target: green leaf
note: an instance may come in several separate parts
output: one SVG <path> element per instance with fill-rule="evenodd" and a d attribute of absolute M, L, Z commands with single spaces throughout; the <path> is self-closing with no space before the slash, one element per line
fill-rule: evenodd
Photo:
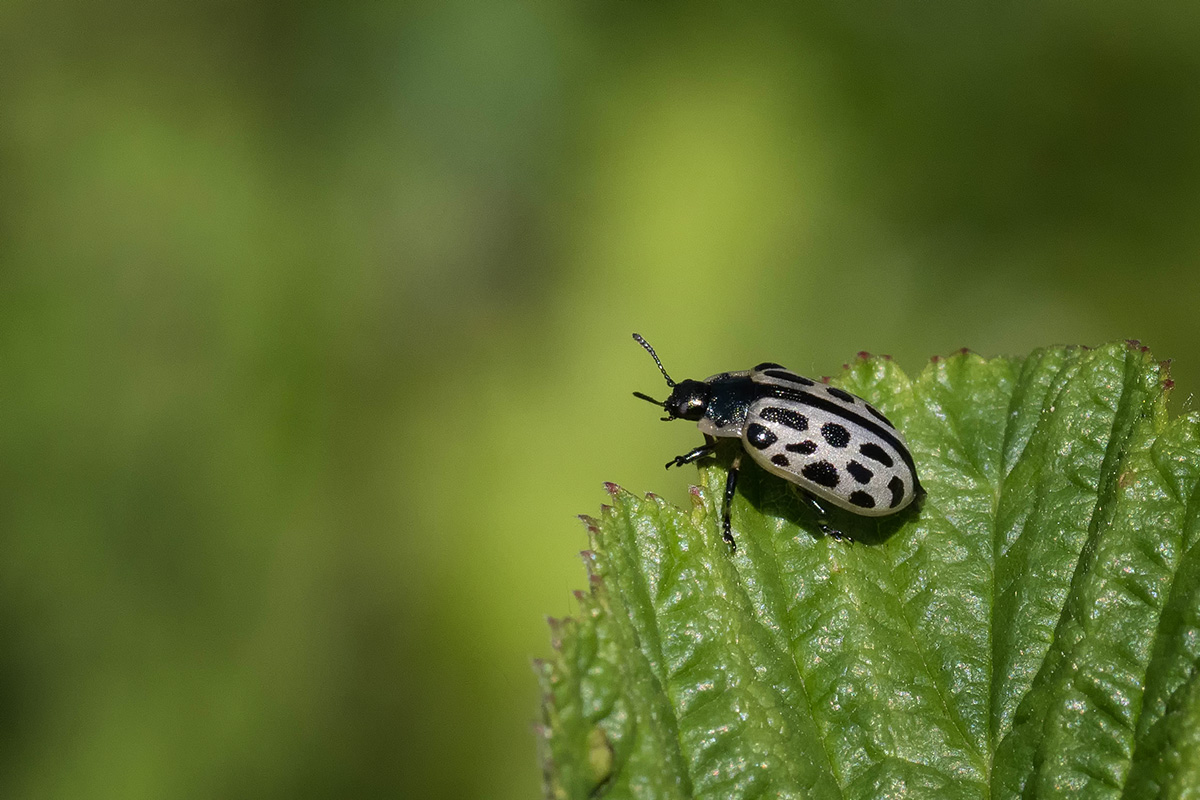
<path fill-rule="evenodd" d="M 855 542 L 824 537 L 790 485 L 745 463 L 732 511 L 737 553 L 721 541 L 719 504 L 734 441 L 701 469 L 692 509 L 680 510 L 649 494 L 643 499 L 611 485 L 612 505 L 589 524 L 591 591 L 579 594 L 579 618 L 555 623 L 555 656 L 537 667 L 545 696 L 540 739 L 548 798 L 836 798 L 1195 797 L 1200 788 L 1200 414 L 1169 420 L 1165 408 L 1168 371 L 1134 342 L 1097 348 L 1045 348 L 1024 359 L 985 359 L 967 352 L 933 362 L 913 381 L 888 359 L 860 358 L 834 381 L 881 408 L 906 436 L 928 495 L 921 507 L 881 521 L 843 515 L 834 520 Z"/>

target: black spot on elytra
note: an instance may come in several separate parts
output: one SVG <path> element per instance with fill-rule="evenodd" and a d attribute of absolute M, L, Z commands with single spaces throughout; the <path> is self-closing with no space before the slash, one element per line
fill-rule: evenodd
<path fill-rule="evenodd" d="M 849 501 L 855 505 L 864 508 L 874 508 L 876 504 L 874 498 L 867 492 L 860 490 L 855 490 L 849 497 Z"/>
<path fill-rule="evenodd" d="M 795 374 L 781 368 L 779 369 L 769 369 L 764 372 L 765 375 L 792 383 L 798 384 L 804 386 L 814 386 L 815 382 L 807 378 Z"/>
<path fill-rule="evenodd" d="M 772 463 L 778 466 L 786 468 L 790 463 L 787 457 L 781 454 L 776 454 L 770 458 Z"/>
<path fill-rule="evenodd" d="M 838 448 L 845 448 L 849 443 L 850 439 L 850 435 L 847 429 L 838 423 L 829 422 L 822 425 L 821 430 L 822 435 L 827 442 L 832 446 Z"/>
<path fill-rule="evenodd" d="M 855 397 L 849 393 L 835 387 L 827 387 L 827 390 L 830 395 L 849 404 L 855 404 Z"/>
<path fill-rule="evenodd" d="M 838 469 L 828 461 L 822 460 L 804 466 L 801 471 L 802 476 L 818 485 L 830 488 L 836 487 L 839 481 Z"/>
<path fill-rule="evenodd" d="M 785 446 L 785 449 L 791 452 L 798 453 L 806 455 L 810 455 L 815 452 L 818 448 L 817 444 L 811 440 L 807 440 L 797 443 L 790 443 Z"/>
<path fill-rule="evenodd" d="M 757 365 L 753 368 L 753 371 L 762 371 L 774 368 L 777 369 L 783 369 L 782 365 L 774 362 L 764 362 Z"/>
<path fill-rule="evenodd" d="M 746 441 L 758 449 L 764 449 L 774 444 L 777 440 L 777 436 L 765 427 L 757 423 L 751 423 L 746 430 Z"/>
<path fill-rule="evenodd" d="M 887 487 L 891 493 L 891 501 L 889 507 L 894 508 L 898 506 L 903 499 L 904 489 L 903 482 L 899 476 L 893 476 L 889 482 Z"/>
<path fill-rule="evenodd" d="M 852 477 L 860 484 L 868 484 L 875 474 L 872 471 L 856 461 L 850 461 L 846 468 Z"/>
<path fill-rule="evenodd" d="M 887 467 L 892 467 L 894 462 L 890 455 L 882 448 L 876 444 L 871 442 L 863 443 L 859 448 L 859 452 L 864 456 L 882 464 Z"/>
<path fill-rule="evenodd" d="M 808 429 L 808 420 L 806 416 L 797 412 L 787 409 L 776 407 L 769 407 L 762 410 L 760 417 L 766 421 L 781 424 L 798 431 L 804 431 Z"/>

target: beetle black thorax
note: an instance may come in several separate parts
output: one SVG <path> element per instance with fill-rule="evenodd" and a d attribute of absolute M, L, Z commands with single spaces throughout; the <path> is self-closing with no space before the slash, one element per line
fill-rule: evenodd
<path fill-rule="evenodd" d="M 705 381 L 709 391 L 709 402 L 704 416 L 710 420 L 714 428 L 727 429 L 739 433 L 746 419 L 749 406 L 763 394 L 763 387 L 755 384 L 747 372 L 729 372 L 712 376 Z"/>

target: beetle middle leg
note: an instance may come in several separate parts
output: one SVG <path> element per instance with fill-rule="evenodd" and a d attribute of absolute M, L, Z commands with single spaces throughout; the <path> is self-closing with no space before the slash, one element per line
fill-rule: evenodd
<path fill-rule="evenodd" d="M 727 474 L 722 519 L 724 540 L 729 544 L 732 552 L 736 552 L 736 543 L 731 532 L 731 509 L 737 482 L 741 459 L 740 452 L 733 460 Z"/>
<path fill-rule="evenodd" d="M 828 513 L 822 504 L 809 492 L 798 488 L 799 494 L 816 515 L 817 524 L 822 533 L 831 537 L 839 541 L 849 539 L 843 532 L 833 527 L 829 524 Z"/>

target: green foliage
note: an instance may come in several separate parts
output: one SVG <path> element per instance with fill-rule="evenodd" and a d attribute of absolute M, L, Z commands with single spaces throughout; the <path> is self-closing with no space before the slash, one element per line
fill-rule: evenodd
<path fill-rule="evenodd" d="M 589 524 L 591 592 L 579 593 L 579 618 L 554 623 L 555 658 L 538 666 L 544 693 L 542 749 L 549 798 L 1054 797 L 1182 797 L 1200 792 L 1200 524 L 1200 413 L 1169 421 L 1166 411 L 1167 370 L 1134 342 L 1098 348 L 1047 347 L 1023 359 L 985 359 L 967 352 L 931 363 L 914 381 L 887 359 L 859 358 L 835 382 L 879 406 L 906 435 L 929 495 L 920 508 L 893 520 L 837 519 L 855 543 L 823 538 L 788 484 L 748 467 L 733 507 L 736 555 L 720 541 L 718 506 L 728 452 L 702 468 L 690 511 L 611 487 L 612 505 Z"/>

